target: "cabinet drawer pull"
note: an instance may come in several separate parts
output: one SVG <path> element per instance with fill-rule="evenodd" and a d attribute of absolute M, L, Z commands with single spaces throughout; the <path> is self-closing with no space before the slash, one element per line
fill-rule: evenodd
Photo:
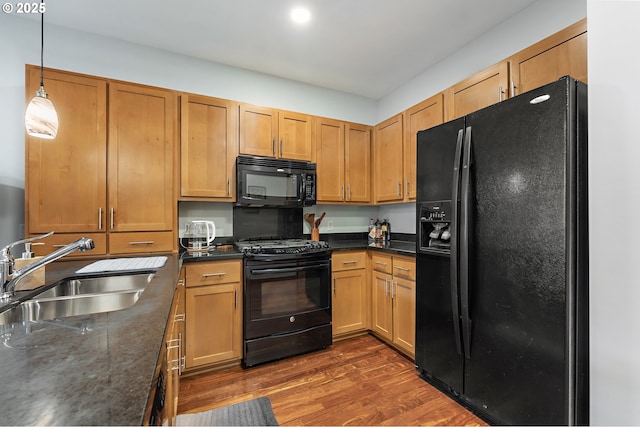
<path fill-rule="evenodd" d="M 52 244 L 51 246 L 54 248 L 61 248 L 63 247 L 67 245 L 59 244 Z"/>
<path fill-rule="evenodd" d="M 379 265 L 386 266 L 387 264 L 386 262 L 376 261 L 374 261 L 374 263 Z"/>
<path fill-rule="evenodd" d="M 346 261 L 343 261 L 343 264 L 356 264 L 360 261 L 356 260 L 350 260 Z"/>
<path fill-rule="evenodd" d="M 176 314 L 174 317 L 174 321 L 180 321 L 184 322 L 185 320 L 185 314 L 183 313 L 179 313 L 181 314 Z"/>
<path fill-rule="evenodd" d="M 408 268 L 397 266 L 392 267 L 394 268 L 402 271 L 406 271 L 407 272 L 411 270 Z"/>
<path fill-rule="evenodd" d="M 221 272 L 217 273 L 204 273 L 203 272 L 202 277 L 206 278 L 211 277 L 221 277 L 227 274 L 225 273 L 227 272 Z"/>
<path fill-rule="evenodd" d="M 151 245 L 155 243 L 154 241 L 131 241 L 127 243 L 130 245 Z"/>

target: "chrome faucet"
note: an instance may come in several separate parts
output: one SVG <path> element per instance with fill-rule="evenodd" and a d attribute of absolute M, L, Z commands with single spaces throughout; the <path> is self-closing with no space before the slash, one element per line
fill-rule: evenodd
<path fill-rule="evenodd" d="M 1 287 L 0 300 L 7 300 L 13 296 L 16 287 L 20 280 L 30 274 L 42 267 L 56 260 L 77 250 L 84 251 L 91 250 L 95 247 L 93 240 L 84 237 L 26 265 L 21 269 L 15 271 L 15 260 L 10 250 L 16 245 L 44 238 L 53 234 L 53 231 L 43 235 L 25 239 L 14 242 L 6 246 L 0 250 L 0 281 Z"/>

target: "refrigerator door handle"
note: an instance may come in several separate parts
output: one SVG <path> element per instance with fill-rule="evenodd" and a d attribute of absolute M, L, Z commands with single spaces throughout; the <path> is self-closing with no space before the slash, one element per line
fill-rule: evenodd
<path fill-rule="evenodd" d="M 458 290 L 458 245 L 457 241 L 458 231 L 458 202 L 459 196 L 460 166 L 462 154 L 462 149 L 464 129 L 460 129 L 458 133 L 454 162 L 453 174 L 452 209 L 451 225 L 450 250 L 450 288 L 451 296 L 453 321 L 456 349 L 459 355 L 462 355 L 462 340 L 460 326 L 460 320 Z"/>
<path fill-rule="evenodd" d="M 471 322 L 469 314 L 469 276 L 470 242 L 471 207 L 472 201 L 471 194 L 470 169 L 472 161 L 471 156 L 472 132 L 471 125 L 465 129 L 464 146 L 464 150 L 462 162 L 461 181 L 461 196 L 459 230 L 460 234 L 459 238 L 460 250 L 460 269 L 459 273 L 460 279 L 460 302 L 462 318 L 462 330 L 464 353 L 466 358 L 470 360 L 471 330 Z"/>

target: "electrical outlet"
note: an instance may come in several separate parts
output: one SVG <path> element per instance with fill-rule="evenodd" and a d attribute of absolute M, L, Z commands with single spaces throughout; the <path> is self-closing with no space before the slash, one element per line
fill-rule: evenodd
<path fill-rule="evenodd" d="M 332 221 L 328 221 L 328 231 L 334 230 L 333 229 L 333 223 Z"/>

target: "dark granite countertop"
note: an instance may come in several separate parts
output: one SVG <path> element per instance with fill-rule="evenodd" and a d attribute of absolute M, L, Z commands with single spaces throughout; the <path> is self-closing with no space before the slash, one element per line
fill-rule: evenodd
<path fill-rule="evenodd" d="M 416 246 L 415 242 L 397 241 L 391 240 L 388 244 L 376 243 L 369 243 L 365 240 L 344 240 L 346 241 L 331 242 L 330 247 L 335 251 L 345 250 L 368 249 L 384 252 L 412 256 L 414 256 L 416 252 Z"/>
<path fill-rule="evenodd" d="M 170 254 L 164 267 L 159 269 L 134 306 L 123 310 L 84 316 L 77 316 L 25 325 L 0 326 L 0 338 L 3 344 L 0 348 L 0 382 L 4 389 L 0 404 L 3 425 L 143 425 L 146 409 L 180 268 L 181 260 L 177 254 Z M 53 283 L 64 278 L 77 275 L 74 271 L 94 260 L 58 261 L 46 266 L 46 283 Z"/>

